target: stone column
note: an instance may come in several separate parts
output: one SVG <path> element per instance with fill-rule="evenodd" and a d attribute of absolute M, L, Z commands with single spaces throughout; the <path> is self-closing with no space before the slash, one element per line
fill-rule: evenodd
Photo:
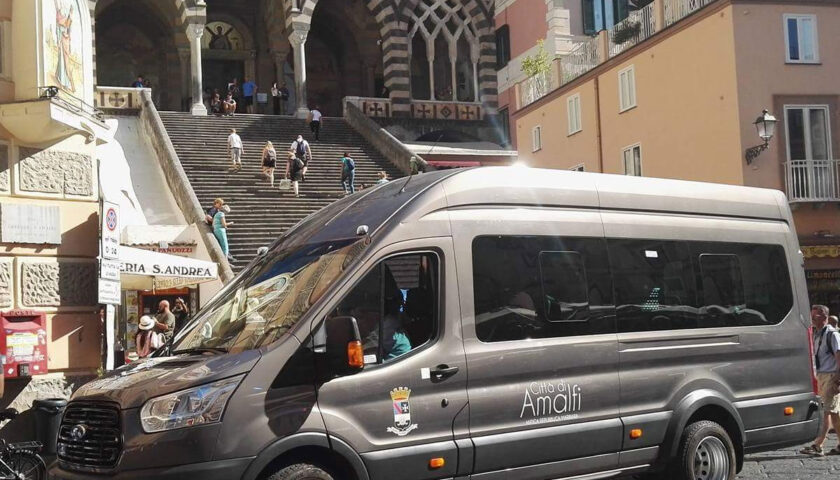
<path fill-rule="evenodd" d="M 180 91 L 180 108 L 182 111 L 190 108 L 192 104 L 191 95 L 191 49 L 180 47 L 178 51 L 181 66 L 180 75 L 180 82 L 181 86 Z"/>
<path fill-rule="evenodd" d="M 567 6 L 568 0 L 545 0 L 547 7 L 546 21 L 547 29 L 545 48 L 551 57 L 567 54 L 575 47 L 574 37 L 571 32 L 571 15 L 570 10 Z"/>
<path fill-rule="evenodd" d="M 202 22 L 202 24 L 191 24 L 187 26 L 187 35 L 190 41 L 191 79 L 191 87 L 192 99 L 191 114 L 198 116 L 207 116 L 207 110 L 203 102 L 202 93 L 202 50 L 201 39 L 205 26 Z"/>
<path fill-rule="evenodd" d="M 297 104 L 295 115 L 300 118 L 304 118 L 308 115 L 309 109 L 307 103 L 306 88 L 307 90 L 306 77 L 305 44 L 308 34 L 308 29 L 295 28 L 290 35 L 289 40 L 293 48 L 295 81 L 295 88 Z"/>

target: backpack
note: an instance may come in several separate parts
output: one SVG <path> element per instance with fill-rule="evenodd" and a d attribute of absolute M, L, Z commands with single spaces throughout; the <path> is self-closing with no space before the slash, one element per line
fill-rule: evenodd
<path fill-rule="evenodd" d="M 354 171 L 355 169 L 355 163 L 353 159 L 349 157 L 345 157 L 345 164 L 348 171 Z"/>
<path fill-rule="evenodd" d="M 303 161 L 300 157 L 295 157 L 294 161 L 294 165 L 297 170 L 300 170 L 304 168 L 305 167 L 305 163 Z"/>
<path fill-rule="evenodd" d="M 830 338 L 825 338 L 833 333 L 838 331 L 829 325 L 828 325 L 825 332 L 823 334 L 823 343 L 825 343 L 827 347 L 828 352 L 832 355 L 836 354 L 835 353 L 832 343 Z"/>
<path fill-rule="evenodd" d="M 297 143 L 296 148 L 296 154 L 300 157 L 306 155 L 306 145 L 303 140 L 299 142 L 295 142 Z"/>

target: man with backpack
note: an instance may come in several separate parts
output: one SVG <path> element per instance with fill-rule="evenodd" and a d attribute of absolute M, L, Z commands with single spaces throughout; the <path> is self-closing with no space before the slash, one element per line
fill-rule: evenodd
<path fill-rule="evenodd" d="M 291 144 L 290 151 L 293 152 L 299 167 L 301 174 L 301 181 L 305 181 L 305 177 L 307 172 L 308 161 L 311 160 L 312 156 L 310 145 L 301 135 L 298 135 L 296 140 Z M 302 163 L 302 167 L 300 167 L 300 163 Z"/>
<path fill-rule="evenodd" d="M 814 364 L 817 373 L 818 391 L 823 403 L 823 412 L 824 418 L 818 436 L 812 445 L 802 449 L 799 453 L 815 456 L 822 456 L 826 454 L 822 448 L 831 425 L 840 425 L 840 396 L 837 391 L 840 386 L 840 335 L 836 329 L 828 324 L 829 310 L 825 305 L 812 305 L 811 310 L 811 321 L 813 329 L 813 344 Z M 840 455 L 840 444 L 826 453 L 830 455 Z"/>
<path fill-rule="evenodd" d="M 346 151 L 341 159 L 342 164 L 341 181 L 345 194 L 350 194 L 355 193 L 354 181 L 355 177 L 355 161 Z"/>

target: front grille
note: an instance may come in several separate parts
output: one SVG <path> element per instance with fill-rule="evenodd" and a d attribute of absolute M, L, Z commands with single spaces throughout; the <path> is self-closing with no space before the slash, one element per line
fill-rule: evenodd
<path fill-rule="evenodd" d="M 59 431 L 57 455 L 60 460 L 76 466 L 99 468 L 109 468 L 115 466 L 119 457 L 122 446 L 120 424 L 120 411 L 116 406 L 104 403 L 73 402 L 66 407 Z M 80 435 L 83 430 L 84 434 Z"/>

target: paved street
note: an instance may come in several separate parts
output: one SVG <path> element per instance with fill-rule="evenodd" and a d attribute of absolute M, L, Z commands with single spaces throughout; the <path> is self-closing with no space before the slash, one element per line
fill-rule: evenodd
<path fill-rule="evenodd" d="M 827 456 L 819 458 L 810 458 L 797 453 L 801 447 L 795 447 L 771 452 L 767 452 L 748 456 L 745 462 L 744 468 L 738 478 L 740 480 L 774 479 L 779 480 L 810 480 L 836 478 L 840 475 L 840 456 Z M 823 448 L 827 451 L 837 444 L 837 436 L 831 434 Z"/>

